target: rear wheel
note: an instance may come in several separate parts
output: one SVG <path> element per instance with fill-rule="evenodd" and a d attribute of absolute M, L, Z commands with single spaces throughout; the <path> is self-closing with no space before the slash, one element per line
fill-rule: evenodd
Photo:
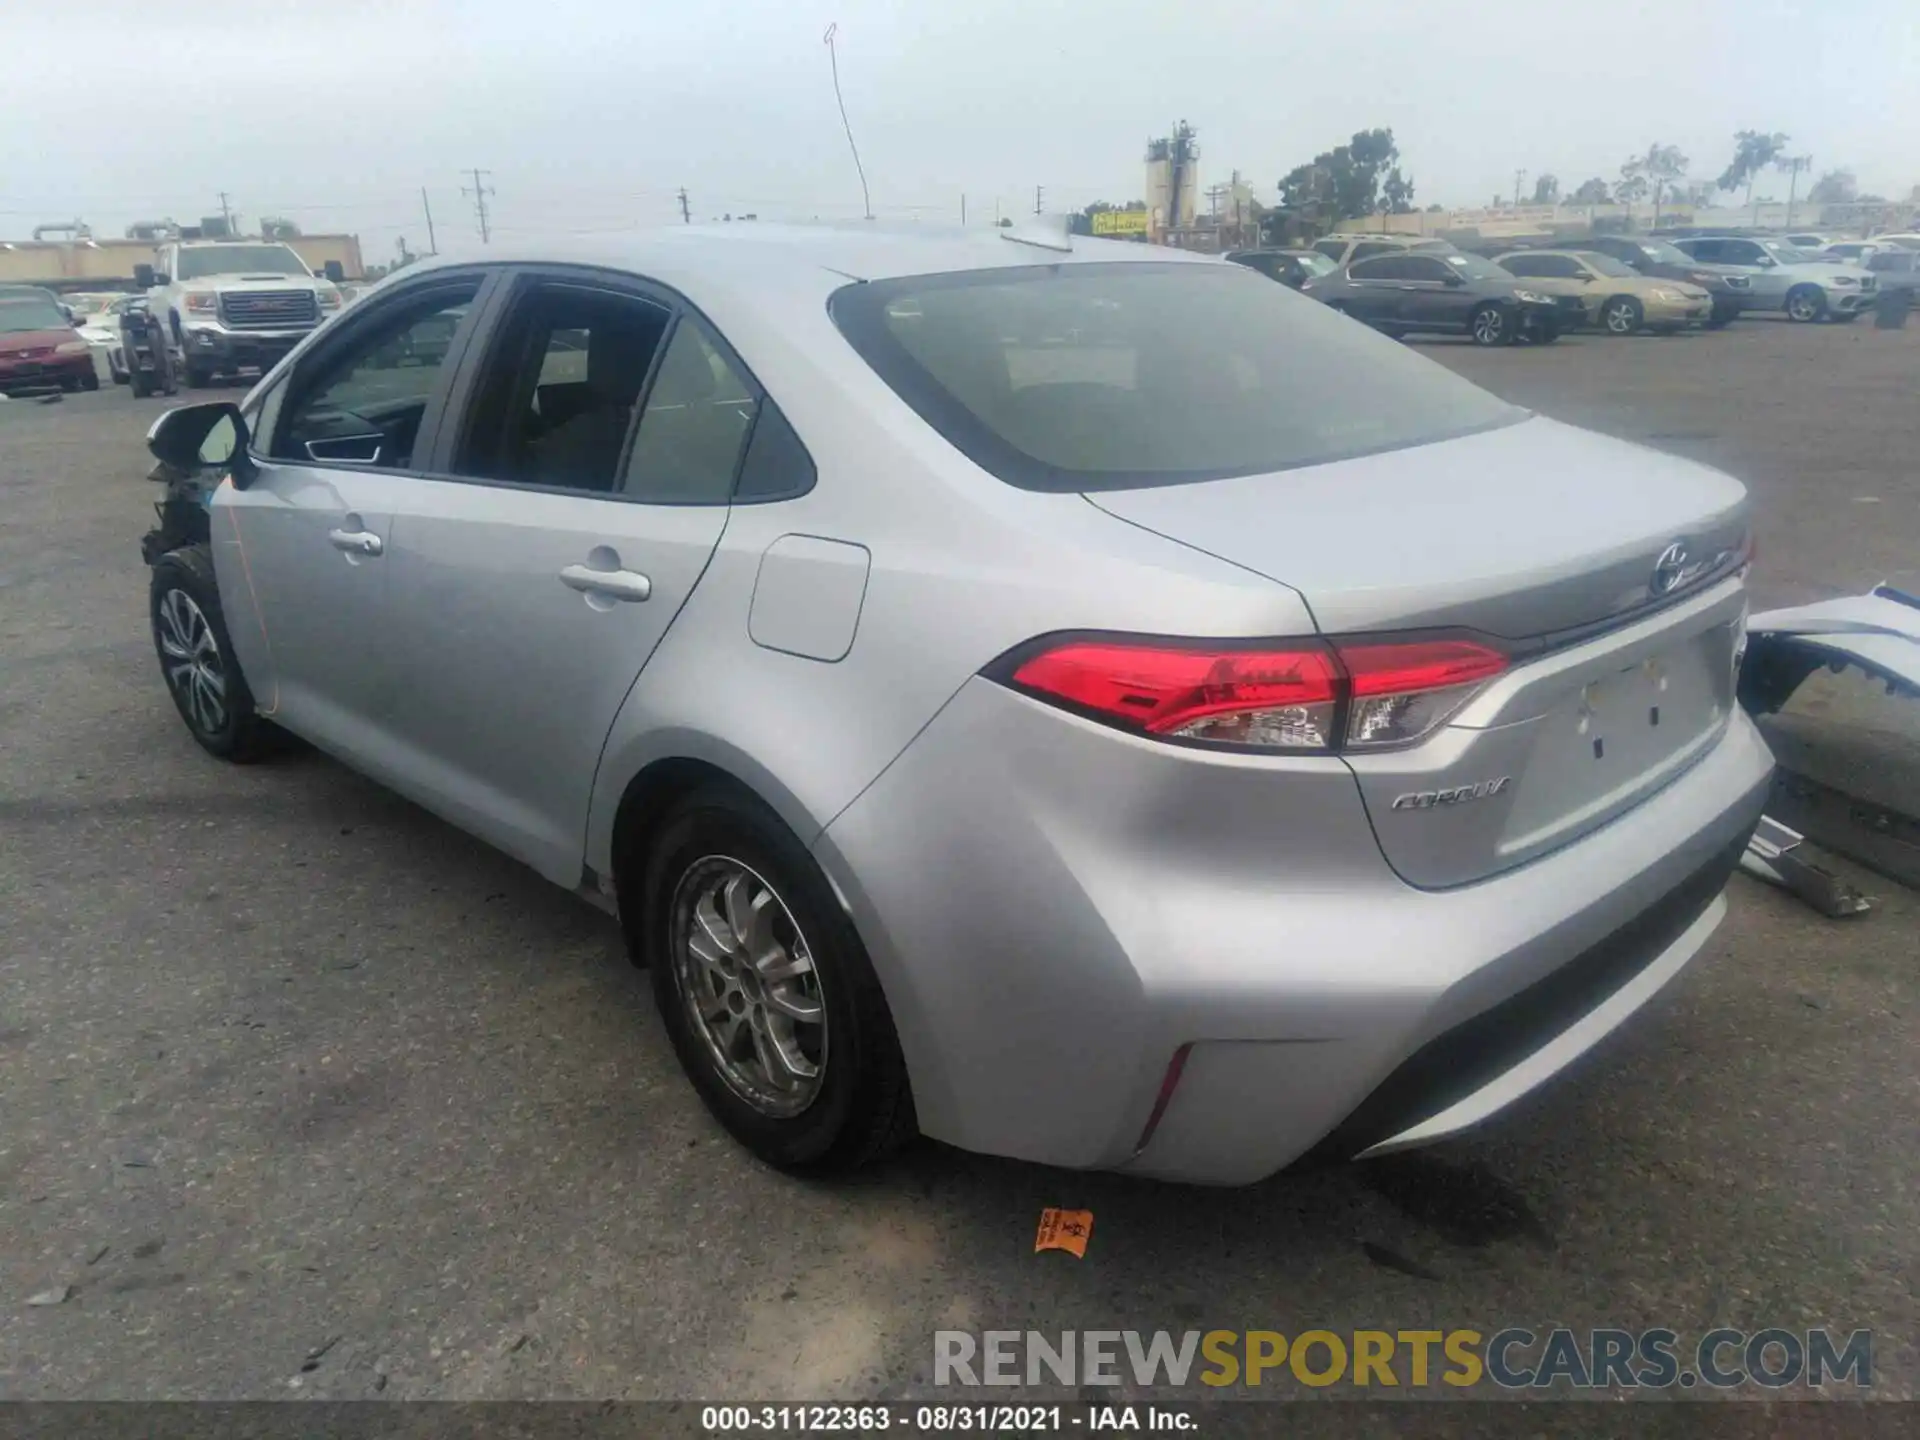
<path fill-rule="evenodd" d="M 155 392 L 156 385 L 151 372 L 140 370 L 131 371 L 128 381 L 132 394 L 137 398 L 147 398 Z"/>
<path fill-rule="evenodd" d="M 185 383 L 189 389 L 198 389 L 210 387 L 214 380 L 214 372 L 209 368 L 189 362 L 185 368 Z"/>
<path fill-rule="evenodd" d="M 240 763 L 257 758 L 271 747 L 272 725 L 257 715 L 253 697 L 238 666 L 224 620 L 210 554 L 204 545 L 194 545 L 171 551 L 153 563 L 150 587 L 150 620 L 156 652 L 171 696 L 193 739 L 211 754 Z"/>
<path fill-rule="evenodd" d="M 651 845 L 642 881 L 630 891 L 643 907 L 638 925 L 663 1021 L 681 1064 L 710 1111 L 746 1147 L 772 1166 L 821 1175 L 855 1168 L 895 1147 L 915 1131 L 905 1064 L 883 994 L 857 934 L 815 861 L 772 813 L 751 797 L 721 786 L 691 795 L 668 816 Z"/>
<path fill-rule="evenodd" d="M 1493 347 L 1511 344 L 1515 337 L 1512 320 L 1505 308 L 1496 304 L 1488 304 L 1477 308 L 1469 319 L 1469 335 L 1475 344 L 1485 347 Z"/>
<path fill-rule="evenodd" d="M 1787 295 L 1785 303 L 1785 312 L 1789 319 L 1798 323 L 1809 323 L 1819 320 L 1827 310 L 1824 292 L 1816 285 L 1807 284 L 1794 287 Z"/>
<path fill-rule="evenodd" d="M 1616 335 L 1630 335 L 1639 330 L 1644 322 L 1644 310 L 1640 302 L 1632 296 L 1621 295 L 1610 298 L 1602 308 L 1602 322 L 1608 333 Z"/>

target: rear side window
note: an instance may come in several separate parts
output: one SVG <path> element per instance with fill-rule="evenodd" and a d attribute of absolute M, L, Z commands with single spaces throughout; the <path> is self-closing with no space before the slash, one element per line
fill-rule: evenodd
<path fill-rule="evenodd" d="M 1345 242 L 1329 240 L 1323 240 L 1315 244 L 1314 250 L 1337 263 L 1345 256 Z"/>
<path fill-rule="evenodd" d="M 1377 257 L 1354 265 L 1350 269 L 1351 278 L 1358 280 L 1404 280 L 1416 277 L 1416 269 L 1406 257 L 1396 254 Z"/>
<path fill-rule="evenodd" d="M 1352 258 L 1356 260 L 1391 251 L 1396 251 L 1404 247 L 1380 242 L 1360 242 L 1353 247 Z"/>
<path fill-rule="evenodd" d="M 1496 263 L 1516 277 L 1543 277 L 1551 273 L 1545 266 L 1545 262 L 1541 257 L 1507 256 L 1499 259 Z"/>
<path fill-rule="evenodd" d="M 1309 299 L 1229 264 L 1120 262 L 1008 268 L 888 280 L 842 287 L 830 300 L 831 316 L 854 348 L 922 419 L 982 467 L 1010 484 L 1035 491 L 1077 491 L 1173 484 L 1280 470 L 1440 440 L 1519 420 L 1521 412 L 1438 365 Z"/>

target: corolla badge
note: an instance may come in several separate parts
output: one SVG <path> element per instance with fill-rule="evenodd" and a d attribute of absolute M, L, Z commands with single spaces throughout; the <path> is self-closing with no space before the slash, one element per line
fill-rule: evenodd
<path fill-rule="evenodd" d="M 1508 775 L 1468 785 L 1409 793 L 1396 796 L 1390 805 L 1393 811 L 1420 810 L 1451 806 L 1498 795 L 1506 791 L 1511 783 Z"/>
<path fill-rule="evenodd" d="M 1674 541 L 1657 558 L 1648 586 L 1650 594 L 1657 597 L 1671 593 L 1699 569 L 1688 565 L 1688 550 L 1684 542 Z"/>

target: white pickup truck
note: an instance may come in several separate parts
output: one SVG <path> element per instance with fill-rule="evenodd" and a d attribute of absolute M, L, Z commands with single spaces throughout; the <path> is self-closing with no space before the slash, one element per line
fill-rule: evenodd
<path fill-rule="evenodd" d="M 315 276 L 290 246 L 275 241 L 175 241 L 156 248 L 154 265 L 135 266 L 136 282 L 146 289 L 153 315 L 162 319 L 181 358 L 181 370 L 189 387 L 200 387 L 250 366 L 265 370 L 326 319 L 337 313 L 343 302 L 337 282 L 343 278 L 338 262 L 327 263 L 325 277 Z"/>

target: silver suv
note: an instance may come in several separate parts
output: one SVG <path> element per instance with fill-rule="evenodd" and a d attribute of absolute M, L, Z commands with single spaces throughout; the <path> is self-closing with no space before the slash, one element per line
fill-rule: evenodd
<path fill-rule="evenodd" d="M 1775 238 L 1713 237 L 1677 238 L 1675 246 L 1710 271 L 1749 278 L 1746 308 L 1750 311 L 1779 311 L 1796 322 L 1808 323 L 1824 319 L 1847 322 L 1872 305 L 1878 287 L 1874 276 L 1856 264 L 1835 264 Z"/>

